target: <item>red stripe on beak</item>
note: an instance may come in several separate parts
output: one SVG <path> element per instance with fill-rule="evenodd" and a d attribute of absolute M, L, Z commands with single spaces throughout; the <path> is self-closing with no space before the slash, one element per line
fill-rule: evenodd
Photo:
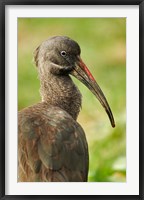
<path fill-rule="evenodd" d="M 88 68 L 84 63 L 80 57 L 79 58 L 80 63 L 79 61 L 79 63 L 81 68 L 85 71 L 89 78 L 93 81 L 95 81 L 95 80 Z"/>

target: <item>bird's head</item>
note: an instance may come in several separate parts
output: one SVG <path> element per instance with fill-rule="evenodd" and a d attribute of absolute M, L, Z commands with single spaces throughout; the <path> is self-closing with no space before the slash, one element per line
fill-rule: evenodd
<path fill-rule="evenodd" d="M 45 41 L 35 50 L 34 55 L 34 60 L 36 65 L 43 74 L 52 73 L 53 75 L 62 76 L 71 74 L 72 75 L 80 81 L 95 95 L 100 102 L 101 104 L 104 108 L 110 120 L 112 127 L 115 127 L 115 124 L 112 112 L 106 99 L 103 93 L 92 74 L 91 73 L 80 57 L 80 53 L 81 51 L 79 46 L 78 43 L 69 38 L 65 36 L 54 36 L 56 37 L 52 37 Z"/>

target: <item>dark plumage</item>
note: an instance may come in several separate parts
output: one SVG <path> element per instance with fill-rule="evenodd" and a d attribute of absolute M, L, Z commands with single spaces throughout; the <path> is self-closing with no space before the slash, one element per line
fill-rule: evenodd
<path fill-rule="evenodd" d="M 81 105 L 81 95 L 78 89 L 73 82 L 69 75 L 70 74 L 74 76 L 86 85 L 96 96 L 105 109 L 110 119 L 112 126 L 115 127 L 113 116 L 108 104 L 101 90 L 86 66 L 85 65 L 80 58 L 80 47 L 76 42 L 67 37 L 58 36 L 47 39 L 49 40 L 43 42 L 35 51 L 34 56 L 35 63 L 37 67 L 41 84 L 40 93 L 42 97 L 42 102 L 24 109 L 19 112 L 19 128 L 18 141 L 19 173 L 19 177 L 18 181 L 30 181 L 71 182 L 82 182 L 87 181 L 88 171 L 88 147 L 84 131 L 76 121 Z"/>

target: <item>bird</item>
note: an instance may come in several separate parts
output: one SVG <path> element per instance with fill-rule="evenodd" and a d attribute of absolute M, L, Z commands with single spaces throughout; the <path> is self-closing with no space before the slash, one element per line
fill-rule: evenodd
<path fill-rule="evenodd" d="M 81 51 L 79 44 L 72 39 L 66 36 L 52 36 L 41 43 L 35 50 L 33 55 L 35 64 L 38 72 L 38 76 L 40 80 L 40 88 L 41 102 L 25 108 L 18 112 L 18 182 L 88 182 L 89 160 L 89 152 L 85 132 L 77 120 L 82 104 L 82 96 L 77 86 L 75 85 L 71 76 L 75 77 L 87 87 L 96 97 L 104 108 L 110 120 L 112 127 L 115 127 L 115 123 L 113 115 L 109 105 L 101 89 L 89 69 L 80 57 Z"/>

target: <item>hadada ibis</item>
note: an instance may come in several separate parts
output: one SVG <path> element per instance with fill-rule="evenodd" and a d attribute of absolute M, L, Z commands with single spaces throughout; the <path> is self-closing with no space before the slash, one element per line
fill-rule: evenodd
<path fill-rule="evenodd" d="M 108 115 L 113 128 L 115 125 L 114 118 L 108 103 L 102 91 L 89 70 L 80 57 L 80 53 L 81 51 L 78 43 L 65 36 L 56 36 L 50 38 L 42 43 L 34 52 L 34 60 L 38 71 L 40 82 L 40 92 L 42 100 L 41 102 L 19 111 L 18 116 L 18 181 L 21 182 L 87 182 L 88 180 L 89 157 L 88 152 L 88 145 L 84 131 L 77 121 L 77 118 L 80 111 L 82 100 L 81 94 L 80 92 L 72 80 L 70 76 L 71 75 L 75 77 L 85 85 L 98 99 Z"/>

